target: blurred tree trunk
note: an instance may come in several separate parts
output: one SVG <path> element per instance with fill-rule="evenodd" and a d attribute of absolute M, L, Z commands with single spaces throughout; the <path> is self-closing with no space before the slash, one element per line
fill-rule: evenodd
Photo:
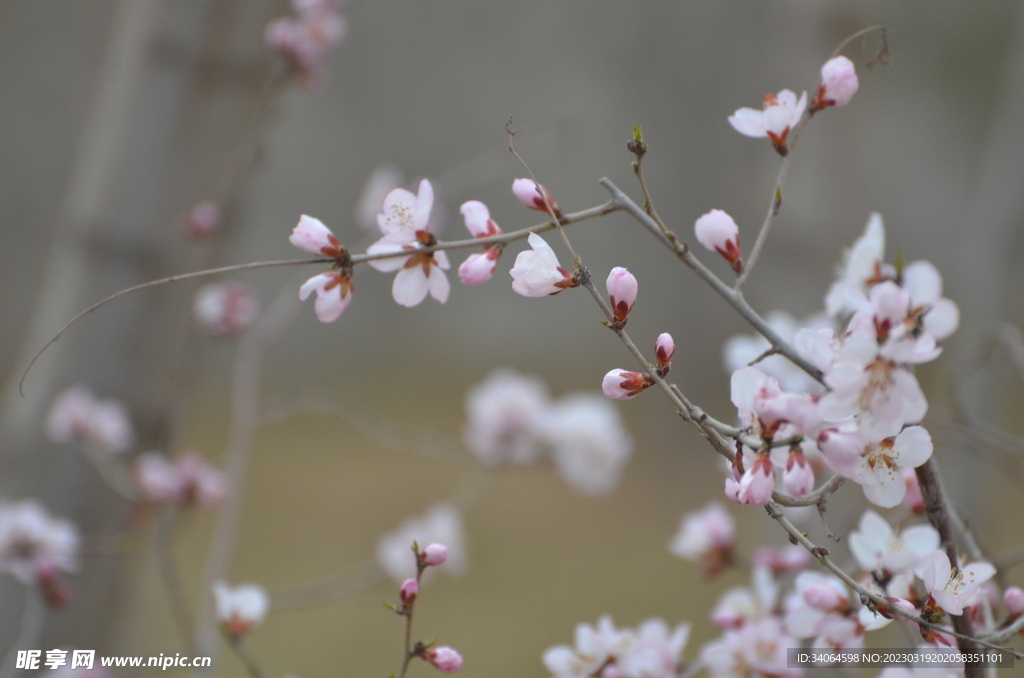
<path fill-rule="evenodd" d="M 42 435 L 44 415 L 56 392 L 75 383 L 87 384 L 103 397 L 118 397 L 127 403 L 138 433 L 137 450 L 169 448 L 176 405 L 189 380 L 190 302 L 194 285 L 167 286 L 125 298 L 83 319 L 43 356 L 25 382 L 25 397 L 18 396 L 18 381 L 31 356 L 77 311 L 120 288 L 214 263 L 217 258 L 217 242 L 186 243 L 177 226 L 182 215 L 201 199 L 216 197 L 225 202 L 227 224 L 238 221 L 236 204 L 255 155 L 263 120 L 254 117 L 280 73 L 280 65 L 261 43 L 264 23 L 287 8 L 277 0 L 120 0 L 114 9 L 91 105 L 80 128 L 58 222 L 52 225 L 49 250 L 34 279 L 18 282 L 36 294 L 31 317 L 22 333 L 18 358 L 6 384 L 0 416 L 0 496 L 9 499 L 36 497 L 55 515 L 73 520 L 84 534 L 87 551 L 79 575 L 72 580 L 73 600 L 63 611 L 49 616 L 43 635 L 32 649 L 72 646 L 103 651 L 118 608 L 119 558 L 95 539 L 124 534 L 129 506 L 102 483 L 95 470 L 78 451 L 51 444 Z M 6 652 L 17 634 L 25 592 L 8 576 L 0 584 L 0 652 Z M 40 144 L 48 132 L 39 125 Z"/>

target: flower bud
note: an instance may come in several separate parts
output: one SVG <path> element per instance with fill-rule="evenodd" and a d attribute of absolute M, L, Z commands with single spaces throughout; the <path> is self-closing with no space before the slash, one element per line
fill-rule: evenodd
<path fill-rule="evenodd" d="M 1004 593 L 1004 602 L 1010 615 L 1014 617 L 1021 616 L 1024 612 L 1024 591 L 1019 587 L 1014 586 L 1006 589 Z"/>
<path fill-rule="evenodd" d="M 618 400 L 629 400 L 651 385 L 646 375 L 636 372 L 631 372 L 620 369 L 613 369 L 606 374 L 602 383 L 602 391 L 607 398 Z"/>
<path fill-rule="evenodd" d="M 798 446 L 791 450 L 783 475 L 783 484 L 787 493 L 794 497 L 803 497 L 810 493 L 814 486 L 814 472 L 805 456 Z"/>
<path fill-rule="evenodd" d="M 636 300 L 638 285 L 636 278 L 626 269 L 622 267 L 615 267 L 610 272 L 606 284 L 615 320 L 621 323 L 625 322 Z"/>
<path fill-rule="evenodd" d="M 668 333 L 663 333 L 658 336 L 655 344 L 656 358 L 659 368 L 666 370 L 670 365 L 675 352 L 675 347 L 673 337 Z"/>
<path fill-rule="evenodd" d="M 486 205 L 480 201 L 475 200 L 471 200 L 466 202 L 460 207 L 460 211 L 463 216 L 465 224 L 470 233 L 476 238 L 492 236 L 502 233 L 501 229 L 490 217 L 489 211 Z"/>
<path fill-rule="evenodd" d="M 446 646 L 428 649 L 424 654 L 424 658 L 436 668 L 443 673 L 454 673 L 460 670 L 463 662 L 462 658 L 456 650 Z"/>
<path fill-rule="evenodd" d="M 502 252 L 501 246 L 494 246 L 482 252 L 472 254 L 459 266 L 458 273 L 461 283 L 468 285 L 478 285 L 487 281 L 491 278 L 496 267 L 497 261 Z"/>
<path fill-rule="evenodd" d="M 428 566 L 440 566 L 446 561 L 448 554 L 448 550 L 446 546 L 438 543 L 431 543 L 423 549 L 421 556 L 423 563 Z"/>
<path fill-rule="evenodd" d="M 738 274 L 744 268 L 740 250 L 740 243 L 738 227 L 732 217 L 722 210 L 713 209 L 708 213 L 700 217 L 695 224 L 695 233 L 698 241 L 708 249 L 720 253 Z"/>
<path fill-rule="evenodd" d="M 545 203 L 545 197 L 556 217 L 561 217 L 561 212 L 559 206 L 549 192 L 543 186 L 531 179 L 527 178 L 520 178 L 513 181 L 512 190 L 516 198 L 525 206 L 532 209 L 547 213 L 548 209 Z M 543 192 L 544 198 L 543 199 L 537 189 Z"/>
<path fill-rule="evenodd" d="M 822 83 L 819 88 L 812 107 L 817 110 L 830 106 L 844 106 L 850 101 L 858 89 L 859 83 L 854 65 L 846 56 L 837 56 L 824 64 L 821 70 L 821 77 Z"/>
<path fill-rule="evenodd" d="M 205 200 L 196 204 L 181 223 L 181 229 L 184 236 L 191 238 L 203 238 L 213 234 L 221 226 L 222 213 L 216 202 L 209 200 Z"/>
<path fill-rule="evenodd" d="M 736 494 L 736 499 L 740 504 L 763 505 L 772 497 L 775 479 L 774 469 L 768 455 L 761 455 L 741 477 Z"/>
<path fill-rule="evenodd" d="M 419 590 L 419 585 L 416 579 L 408 579 L 401 585 L 399 593 L 402 604 L 406 607 L 410 607 L 417 597 Z"/>

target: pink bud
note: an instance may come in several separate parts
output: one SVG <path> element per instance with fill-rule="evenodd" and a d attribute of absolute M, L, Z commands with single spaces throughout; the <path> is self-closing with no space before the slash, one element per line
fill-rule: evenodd
<path fill-rule="evenodd" d="M 1019 587 L 1014 586 L 1006 589 L 1004 593 L 1004 602 L 1011 616 L 1016 617 L 1024 614 L 1024 591 Z"/>
<path fill-rule="evenodd" d="M 401 585 L 399 593 L 402 604 L 407 607 L 411 606 L 418 594 L 419 590 L 419 583 L 414 579 L 408 579 Z"/>
<path fill-rule="evenodd" d="M 695 233 L 698 241 L 708 249 L 719 252 L 730 264 L 737 273 L 741 272 L 743 267 L 738 227 L 732 217 L 722 210 L 713 209 L 708 213 L 700 217 L 695 224 Z"/>
<path fill-rule="evenodd" d="M 844 56 L 838 56 L 825 63 L 821 70 L 822 83 L 816 95 L 813 107 L 819 109 L 831 106 L 844 106 L 850 101 L 858 89 L 859 83 L 854 64 Z"/>
<path fill-rule="evenodd" d="M 658 336 L 655 346 L 657 363 L 660 368 L 665 369 L 669 367 L 675 351 L 675 347 L 673 337 L 668 333 L 663 333 Z"/>
<path fill-rule="evenodd" d="M 531 179 L 525 178 L 520 178 L 513 181 L 512 190 L 517 199 L 528 208 L 547 213 L 548 209 L 544 200 L 538 192 L 538 188 L 542 191 L 556 217 L 561 216 L 560 209 L 548 190 Z"/>
<path fill-rule="evenodd" d="M 210 235 L 218 229 L 221 223 L 221 211 L 216 202 L 209 200 L 205 200 L 195 205 L 181 225 L 182 231 L 186 237 L 195 238 L 202 238 Z"/>
<path fill-rule="evenodd" d="M 312 254 L 335 258 L 340 257 L 344 251 L 343 247 L 330 230 L 318 219 L 303 214 L 289 237 L 290 243 L 302 250 Z"/>
<path fill-rule="evenodd" d="M 745 472 L 740 480 L 737 495 L 740 504 L 763 505 L 771 498 L 775 482 L 774 468 L 768 456 L 759 456 L 752 466 Z"/>
<path fill-rule="evenodd" d="M 602 391 L 607 398 L 618 400 L 629 400 L 651 385 L 644 374 L 617 369 L 613 369 L 606 374 L 602 383 Z"/>
<path fill-rule="evenodd" d="M 625 322 L 636 300 L 638 285 L 636 278 L 626 269 L 622 267 L 616 267 L 611 270 L 606 283 L 615 320 L 621 323 Z"/>
<path fill-rule="evenodd" d="M 424 658 L 443 673 L 454 673 L 460 670 L 463 662 L 462 658 L 456 650 L 446 646 L 442 646 L 425 651 Z"/>
<path fill-rule="evenodd" d="M 503 249 L 499 246 L 494 246 L 482 252 L 472 254 L 459 266 L 458 273 L 461 283 L 468 285 L 478 285 L 487 281 L 492 277 L 497 261 Z"/>
<path fill-rule="evenodd" d="M 446 546 L 438 543 L 432 543 L 425 547 L 421 555 L 423 563 L 428 566 L 440 566 L 446 561 L 448 554 L 448 550 Z"/>
<path fill-rule="evenodd" d="M 790 454 L 783 475 L 783 484 L 788 494 L 794 497 L 803 497 L 810 493 L 814 486 L 814 472 L 802 451 L 798 448 L 794 448 Z"/>

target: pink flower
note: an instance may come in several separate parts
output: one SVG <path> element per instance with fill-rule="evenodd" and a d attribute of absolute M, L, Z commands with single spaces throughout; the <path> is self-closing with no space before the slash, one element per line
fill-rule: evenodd
<path fill-rule="evenodd" d="M 410 607 L 418 595 L 419 589 L 419 585 L 416 579 L 407 579 L 401 586 L 399 591 L 400 599 L 404 607 Z"/>
<path fill-rule="evenodd" d="M 821 83 L 811 108 L 818 110 L 830 106 L 845 106 L 852 98 L 858 89 L 859 83 L 854 65 L 846 56 L 837 56 L 826 62 L 821 69 Z"/>
<path fill-rule="evenodd" d="M 569 287 L 577 286 L 578 283 L 570 273 L 560 266 L 556 256 L 550 246 L 538 235 L 531 233 L 527 239 L 532 249 L 520 252 L 510 273 L 513 279 L 512 288 L 518 294 L 529 297 L 541 297 L 556 294 Z"/>
<path fill-rule="evenodd" d="M 217 203 L 211 200 L 205 200 L 197 203 L 181 223 L 182 232 L 185 237 L 199 239 L 213 234 L 221 226 L 221 211 Z"/>
<path fill-rule="evenodd" d="M 415 250 L 435 245 L 437 241 L 428 228 L 429 215 L 433 204 L 433 189 L 428 180 L 422 179 L 417 196 L 402 188 L 393 189 L 385 199 L 384 213 L 378 215 L 378 225 L 384 236 L 367 249 L 368 254 L 389 253 L 404 253 L 400 256 L 369 261 L 372 267 L 382 272 L 397 272 L 392 289 L 393 299 L 402 306 L 414 307 L 423 301 L 428 293 L 439 302 L 446 303 L 450 290 L 450 285 L 444 271 L 450 267 L 446 252 L 440 251 L 416 255 Z"/>
<path fill-rule="evenodd" d="M 731 562 L 733 549 L 735 542 L 735 521 L 725 508 L 717 502 L 711 502 L 700 511 L 688 513 L 683 517 L 676 535 L 670 540 L 669 551 L 682 559 L 704 563 L 704 577 L 713 577 Z"/>
<path fill-rule="evenodd" d="M 814 472 L 800 448 L 792 448 L 783 473 L 783 485 L 787 493 L 795 497 L 804 497 L 814 489 Z"/>
<path fill-rule="evenodd" d="M 664 371 L 670 367 L 672 358 L 675 352 L 675 345 L 672 336 L 668 333 L 663 333 L 658 336 L 655 346 L 656 354 L 656 359 L 659 367 Z"/>
<path fill-rule="evenodd" d="M 546 188 L 539 184 L 528 178 L 520 178 L 513 181 L 512 190 L 516 198 L 525 206 L 532 209 L 547 213 L 548 209 L 545 203 L 544 197 L 557 218 L 561 216 L 560 208 Z M 542 198 L 540 192 L 543 192 L 544 198 Z"/>
<path fill-rule="evenodd" d="M 309 253 L 329 258 L 341 258 L 345 253 L 345 249 L 329 229 L 318 219 L 305 215 L 301 215 L 300 219 L 289 238 L 289 242 L 298 248 Z"/>
<path fill-rule="evenodd" d="M 448 555 L 448 550 L 445 545 L 438 543 L 431 543 L 425 547 L 421 555 L 423 563 L 428 566 L 440 566 L 446 562 Z"/>
<path fill-rule="evenodd" d="M 193 311 L 199 322 L 215 335 L 226 337 L 236 337 L 254 323 L 260 312 L 260 304 L 251 287 L 245 283 L 235 282 L 206 284 L 197 291 L 193 305 Z"/>
<path fill-rule="evenodd" d="M 82 442 L 96 451 L 106 455 L 113 455 L 127 451 L 135 442 L 135 433 L 126 408 L 122 403 L 114 399 L 99 399 L 86 386 L 76 385 L 61 391 L 54 400 L 46 419 L 46 433 L 50 440 L 59 443 Z"/>
<path fill-rule="evenodd" d="M 952 567 L 946 552 L 940 549 L 935 551 L 931 557 L 922 567 L 921 577 L 927 590 L 938 605 L 947 613 L 953 615 L 961 615 L 964 609 L 977 603 L 982 593 L 982 585 L 991 579 L 995 573 L 994 565 L 986 562 L 971 563 L 962 569 Z"/>
<path fill-rule="evenodd" d="M 636 278 L 626 269 L 621 267 L 615 267 L 611 271 L 606 282 L 608 292 L 615 320 L 624 324 L 636 300 L 638 285 Z"/>
<path fill-rule="evenodd" d="M 765 455 L 759 457 L 742 476 L 739 481 L 735 501 L 741 504 L 764 505 L 771 497 L 774 489 L 775 477 L 774 468 L 769 457 Z"/>
<path fill-rule="evenodd" d="M 787 141 L 788 133 L 800 120 L 806 107 L 807 96 L 805 91 L 798 100 L 794 92 L 787 89 L 781 91 L 776 95 L 770 94 L 766 95 L 763 104 L 763 111 L 749 108 L 741 108 L 728 118 L 731 125 L 740 133 L 752 137 L 768 137 L 781 155 L 785 155 L 788 151 Z"/>
<path fill-rule="evenodd" d="M 652 384 L 647 375 L 636 372 L 631 372 L 620 369 L 613 369 L 605 375 L 602 385 L 602 391 L 607 398 L 618 400 L 630 400 Z"/>
<path fill-rule="evenodd" d="M 465 404 L 468 419 L 462 437 L 468 448 L 486 464 L 491 466 L 503 463 L 530 464 L 536 461 L 541 454 L 538 427 L 539 418 L 550 403 L 546 384 L 538 377 L 522 375 L 508 369 L 499 369 L 492 373 L 485 382 L 476 386 L 467 394 Z"/>
<path fill-rule="evenodd" d="M 446 646 L 442 646 L 427 650 L 424 655 L 425 659 L 443 673 L 454 673 L 460 670 L 463 662 L 462 658 L 456 650 Z"/>
<path fill-rule="evenodd" d="M 695 233 L 699 242 L 711 251 L 716 251 L 726 259 L 737 273 L 742 272 L 743 264 L 740 249 L 740 242 L 738 227 L 732 217 L 722 210 L 713 209 L 708 213 L 700 217 L 695 224 Z"/>
<path fill-rule="evenodd" d="M 197 504 L 207 509 L 217 509 L 227 492 L 226 481 L 223 473 L 205 462 L 195 451 L 185 451 L 174 463 L 155 451 L 140 455 L 133 466 L 132 472 L 134 483 L 142 500 L 153 503 L 186 506 Z"/>
<path fill-rule="evenodd" d="M 317 298 L 314 304 L 315 313 L 320 321 L 326 323 L 333 322 L 340 318 L 351 302 L 353 285 L 343 269 L 339 272 L 333 271 L 316 275 L 307 280 L 301 287 L 299 293 L 300 300 L 305 301 L 313 291 L 317 291 Z"/>
<path fill-rule="evenodd" d="M 460 279 L 464 284 L 473 285 L 481 284 L 491 278 L 503 249 L 501 244 L 490 245 L 483 253 L 475 253 L 469 256 L 458 269 Z M 474 237 L 479 238 L 487 237 L 503 233 L 499 226 L 490 218 L 489 211 L 485 204 L 479 201 L 471 200 L 461 206 L 460 211 L 463 215 L 467 228 Z"/>
<path fill-rule="evenodd" d="M 1024 591 L 1020 587 L 1012 586 L 1005 590 L 1003 597 L 1007 610 L 1011 617 L 1018 617 L 1024 613 Z"/>

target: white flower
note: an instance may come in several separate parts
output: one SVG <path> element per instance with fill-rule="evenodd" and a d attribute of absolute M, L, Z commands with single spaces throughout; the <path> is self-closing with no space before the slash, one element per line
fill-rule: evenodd
<path fill-rule="evenodd" d="M 851 299 L 855 297 L 853 293 L 866 294 L 870 280 L 877 279 L 890 272 L 883 267 L 885 248 L 885 232 L 881 214 L 872 213 L 863 234 L 850 249 L 844 251 L 843 262 L 839 267 L 837 280 L 832 284 L 825 300 L 826 312 L 832 316 L 851 313 L 856 310 Z"/>
<path fill-rule="evenodd" d="M 520 252 L 510 273 L 513 279 L 512 287 L 518 294 L 529 297 L 542 297 L 556 294 L 573 285 L 573 279 L 567 270 L 561 267 L 554 252 L 544 239 L 532 232 L 527 239 L 532 249 Z"/>
<path fill-rule="evenodd" d="M 261 624 L 269 609 L 269 599 L 264 589 L 256 584 L 245 584 L 234 587 L 228 587 L 223 581 L 213 582 L 213 592 L 215 600 L 215 613 L 218 621 L 234 636 L 239 636 L 249 632 Z"/>
<path fill-rule="evenodd" d="M 985 562 L 970 563 L 962 569 L 951 567 L 949 559 L 945 551 L 938 549 L 922 567 L 921 576 L 926 588 L 937 604 L 947 613 L 953 615 L 961 615 L 966 607 L 970 607 L 980 600 L 982 593 L 982 585 L 991 579 L 996 571 L 992 564 Z"/>
<path fill-rule="evenodd" d="M 777 379 L 781 389 L 786 392 L 819 394 L 824 391 L 822 385 L 788 359 L 781 355 L 775 354 L 762 359 L 755 366 L 769 376 Z M 762 356 L 771 348 L 771 344 L 760 333 L 750 335 L 735 335 L 726 341 L 723 348 L 723 360 L 726 370 L 729 374 L 749 365 Z M 770 327 L 774 330 L 786 341 L 792 344 L 802 329 L 817 330 L 824 328 L 831 328 L 831 321 L 822 315 L 813 316 L 800 320 L 783 311 L 774 311 L 767 314 L 765 319 Z"/>
<path fill-rule="evenodd" d="M 30 586 L 35 584 L 42 570 L 56 569 L 70 573 L 77 570 L 79 541 L 78 531 L 69 521 L 51 518 L 43 506 L 34 500 L 28 499 L 11 503 L 0 503 L 0 570 L 9 573 L 22 583 Z"/>
<path fill-rule="evenodd" d="M 729 512 L 718 502 L 711 502 L 699 511 L 688 513 L 682 519 L 677 533 L 670 542 L 669 551 L 683 559 L 705 563 L 705 576 L 713 576 L 730 561 L 735 540 L 735 521 Z"/>
<path fill-rule="evenodd" d="M 913 426 L 905 429 L 894 438 L 888 438 L 880 442 L 868 444 L 852 479 L 862 485 L 865 496 L 869 501 L 883 508 L 890 508 L 900 504 L 906 492 L 906 485 L 901 472 L 902 468 L 918 468 L 932 456 L 933 446 L 930 435 L 923 427 Z"/>
<path fill-rule="evenodd" d="M 49 438 L 58 443 L 80 442 L 88 445 L 99 452 L 110 455 L 125 452 L 134 444 L 135 434 L 127 410 L 123 404 L 113 399 L 99 399 L 86 387 L 78 385 L 66 389 L 57 395 L 47 416 L 46 431 Z"/>
<path fill-rule="evenodd" d="M 423 516 L 409 517 L 395 530 L 382 535 L 378 541 L 376 557 L 378 563 L 385 572 L 397 582 L 416 577 L 416 558 L 412 548 L 414 541 L 422 548 L 431 543 L 437 542 L 446 546 L 448 550 L 447 560 L 442 566 L 429 568 L 424 575 L 425 580 L 437 569 L 453 576 L 461 576 L 468 569 L 468 556 L 464 544 L 462 516 L 454 506 L 444 503 L 434 504 Z"/>
<path fill-rule="evenodd" d="M 902 286 L 910 295 L 912 307 L 924 309 L 923 329 L 939 341 L 948 337 L 958 328 L 960 320 L 960 312 L 955 302 L 942 296 L 942 276 L 934 265 L 926 261 L 916 261 L 907 265 L 902 272 Z"/>
<path fill-rule="evenodd" d="M 593 675 L 600 669 L 610 662 L 615 662 L 618 657 L 628 651 L 634 642 L 633 635 L 628 630 L 620 631 L 616 629 L 610 617 L 604 616 L 599 620 L 596 628 L 586 624 L 580 624 L 576 627 L 575 638 L 575 649 L 565 645 L 554 646 L 545 651 L 542 660 L 546 668 L 557 678 L 586 678 Z"/>
<path fill-rule="evenodd" d="M 463 434 L 464 443 L 487 465 L 496 465 L 503 463 L 530 464 L 536 461 L 540 454 L 540 442 L 537 437 L 537 423 L 549 402 L 547 387 L 539 377 L 523 375 L 508 369 L 500 369 L 491 373 L 487 380 L 471 389 L 467 394 L 465 404 L 468 419 Z"/>
<path fill-rule="evenodd" d="M 197 291 L 193 304 L 194 315 L 201 324 L 214 334 L 225 337 L 235 337 L 249 327 L 258 317 L 260 310 L 259 300 L 248 285 L 238 282 L 211 283 L 202 287 Z"/>
<path fill-rule="evenodd" d="M 897 534 L 884 518 L 872 510 L 866 510 L 862 516 L 858 530 L 851 531 L 848 538 L 850 552 L 864 571 L 871 572 L 881 570 L 893 574 L 914 570 L 939 547 L 940 539 L 936 530 L 929 525 L 920 525 L 912 526 Z"/>
<path fill-rule="evenodd" d="M 741 108 L 728 118 L 731 125 L 741 134 L 752 137 L 769 137 L 777 150 L 782 154 L 787 153 L 787 139 L 789 131 L 800 121 L 807 104 L 807 95 L 804 91 L 798 100 L 794 92 L 787 89 L 780 91 L 777 95 L 769 94 L 765 97 L 762 110 L 747 108 Z"/>
<path fill-rule="evenodd" d="M 610 491 L 617 485 L 622 471 L 632 452 L 633 441 L 623 427 L 617 407 L 600 396 L 589 394 L 575 394 L 567 396 L 549 408 L 538 422 L 545 438 L 552 447 L 552 456 L 561 476 L 575 490 L 583 494 L 602 494 Z"/>

